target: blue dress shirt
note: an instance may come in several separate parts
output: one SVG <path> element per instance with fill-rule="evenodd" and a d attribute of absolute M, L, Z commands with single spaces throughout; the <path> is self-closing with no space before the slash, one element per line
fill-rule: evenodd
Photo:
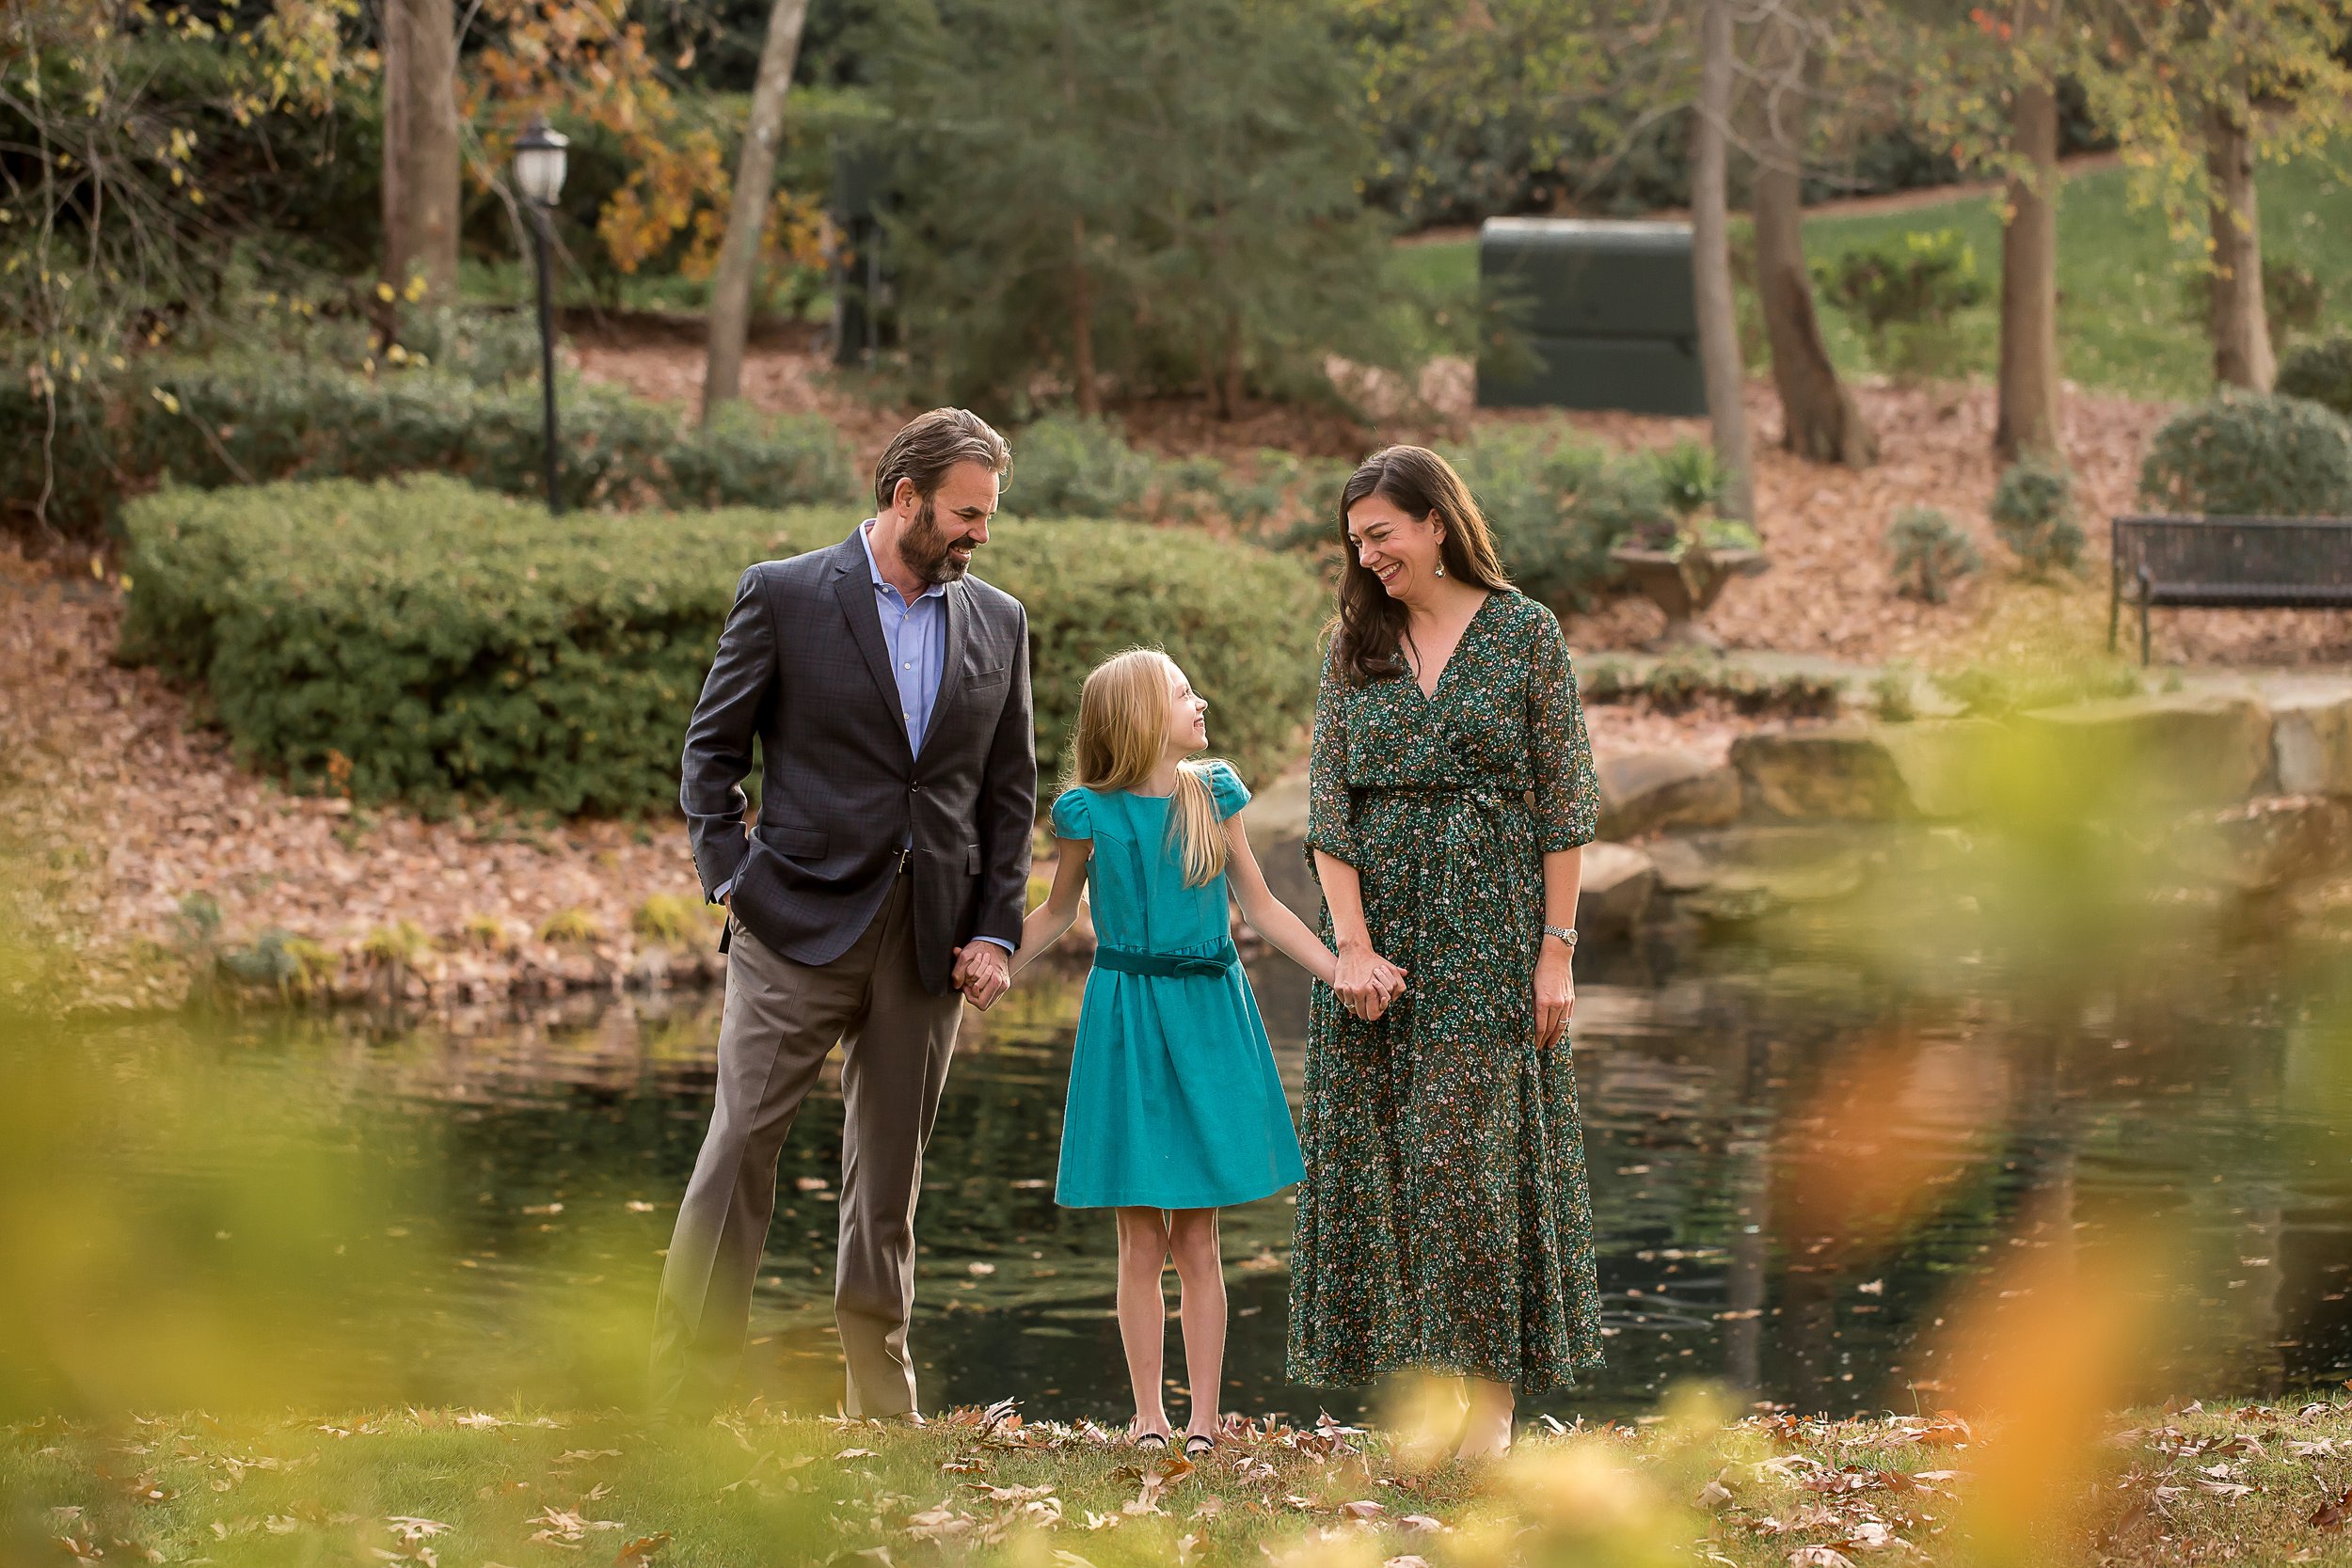
<path fill-rule="evenodd" d="M 932 584 L 910 602 L 882 576 L 869 538 L 875 523 L 870 519 L 861 527 L 860 537 L 866 550 L 885 646 L 888 650 L 912 753 L 918 755 L 933 711 L 944 665 L 946 634 L 945 584 Z"/>

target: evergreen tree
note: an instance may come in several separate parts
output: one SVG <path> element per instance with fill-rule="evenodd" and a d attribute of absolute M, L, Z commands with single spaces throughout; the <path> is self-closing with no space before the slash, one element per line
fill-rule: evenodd
<path fill-rule="evenodd" d="M 1355 106 L 1361 80 L 1321 5 L 1275 0 L 910 0 L 894 31 L 898 44 L 886 71 L 897 207 L 889 233 L 910 366 L 940 394 L 1019 414 L 1057 390 L 1089 414 L 1110 394 L 1200 393 L 1228 415 L 1248 395 L 1321 389 L 1327 355 L 1385 362 L 1385 229 L 1363 204 L 1357 179 L 1370 159 Z"/>

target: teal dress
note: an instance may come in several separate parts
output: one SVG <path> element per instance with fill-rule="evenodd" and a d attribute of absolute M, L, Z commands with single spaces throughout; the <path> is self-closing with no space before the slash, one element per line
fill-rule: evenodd
<path fill-rule="evenodd" d="M 1072 787 L 1055 800 L 1051 825 L 1057 838 L 1093 841 L 1087 873 L 1099 951 L 1082 1000 L 1063 1126 L 1057 1198 L 1065 1207 L 1216 1208 L 1263 1198 L 1304 1178 L 1298 1144 L 1263 1022 L 1231 941 L 1225 876 L 1196 888 L 1184 886 L 1167 799 Z M 1249 794 L 1229 765 L 1214 762 L 1207 777 L 1220 821 L 1242 808 Z"/>

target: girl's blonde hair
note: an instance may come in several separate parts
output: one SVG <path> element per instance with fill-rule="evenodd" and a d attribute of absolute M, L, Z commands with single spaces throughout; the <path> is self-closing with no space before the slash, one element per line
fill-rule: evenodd
<path fill-rule="evenodd" d="M 1073 784 L 1100 791 L 1131 790 L 1148 782 L 1163 757 L 1168 728 L 1170 701 L 1181 672 L 1171 659 L 1156 649 L 1136 648 L 1108 658 L 1090 673 L 1083 686 L 1073 744 Z M 1207 780 L 1206 761 L 1180 762 L 1170 814 L 1170 833 L 1180 848 L 1185 886 L 1204 886 L 1225 870 L 1230 850 Z"/>

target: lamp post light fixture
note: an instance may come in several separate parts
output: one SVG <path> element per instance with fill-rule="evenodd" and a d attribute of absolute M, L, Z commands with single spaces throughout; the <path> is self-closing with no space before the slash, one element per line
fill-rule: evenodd
<path fill-rule="evenodd" d="M 558 436 L 550 254 L 552 238 L 550 214 L 559 198 L 565 176 L 568 138 L 548 127 L 544 118 L 534 116 L 516 144 L 513 164 L 514 179 L 528 212 L 535 258 L 538 315 L 542 350 L 542 373 L 545 425 L 545 481 L 548 508 L 552 515 L 562 510 L 559 486 Z"/>

